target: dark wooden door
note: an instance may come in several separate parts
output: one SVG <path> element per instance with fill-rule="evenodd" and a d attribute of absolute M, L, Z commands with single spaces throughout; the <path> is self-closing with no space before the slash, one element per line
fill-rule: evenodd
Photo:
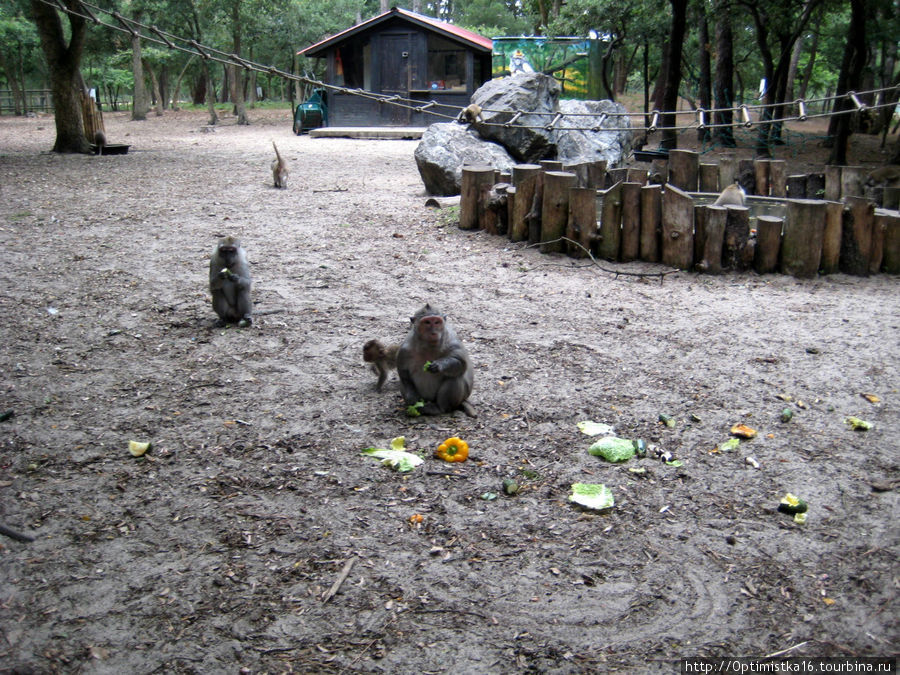
<path fill-rule="evenodd" d="M 381 92 L 387 95 L 398 95 L 405 99 L 409 98 L 409 61 L 411 53 L 411 35 L 406 34 L 386 34 L 382 36 L 381 65 Z M 410 108 L 385 103 L 382 107 L 382 120 L 385 124 L 394 125 L 408 125 L 410 118 Z"/>

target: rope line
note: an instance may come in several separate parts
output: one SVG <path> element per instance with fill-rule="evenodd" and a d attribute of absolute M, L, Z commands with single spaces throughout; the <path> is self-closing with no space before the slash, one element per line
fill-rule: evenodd
<path fill-rule="evenodd" d="M 484 108 L 483 112 L 512 116 L 505 122 L 481 122 L 486 126 L 554 131 L 642 131 L 650 133 L 658 131 L 681 131 L 774 125 L 822 117 L 895 107 L 897 103 L 864 104 L 860 96 L 876 96 L 900 90 L 900 85 L 883 88 L 790 102 L 750 105 L 742 104 L 734 108 L 715 108 L 668 112 L 654 110 L 647 113 L 639 112 L 568 113 L 533 111 L 522 111 Z M 102 8 L 82 0 L 78 4 L 84 13 L 65 7 L 62 0 L 37 0 L 56 9 L 99 25 L 175 50 L 227 65 L 236 65 L 245 70 L 263 73 L 338 93 L 355 96 L 450 120 L 458 119 L 459 107 L 451 104 L 405 98 L 398 95 L 379 94 L 358 88 L 341 87 L 247 60 L 242 57 L 161 30 L 155 26 L 122 16 L 119 12 Z M 853 105 L 843 110 L 811 114 L 806 111 L 809 105 L 823 105 L 847 98 Z M 660 126 L 658 122 L 662 117 L 694 114 L 695 120 L 687 125 Z M 799 114 L 787 117 L 767 118 L 766 110 L 797 107 Z M 740 121 L 731 123 L 708 123 L 709 117 L 729 112 Z M 561 119 L 582 118 L 597 119 L 589 125 L 558 125 Z M 535 117 L 553 116 L 548 123 L 526 124 L 517 122 L 522 116 Z M 631 117 L 650 118 L 649 125 L 631 125 Z M 604 123 L 613 118 L 624 119 L 626 126 L 609 126 Z M 112 23 L 99 19 L 96 14 L 106 14 L 118 23 Z M 449 110 L 442 113 L 434 108 Z"/>

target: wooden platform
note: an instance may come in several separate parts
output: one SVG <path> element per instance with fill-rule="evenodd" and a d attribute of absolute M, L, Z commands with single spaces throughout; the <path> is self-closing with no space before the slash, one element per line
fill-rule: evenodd
<path fill-rule="evenodd" d="M 314 138 L 344 138 L 390 140 L 407 139 L 421 139 L 426 127 L 321 127 L 309 130 L 309 137 Z"/>

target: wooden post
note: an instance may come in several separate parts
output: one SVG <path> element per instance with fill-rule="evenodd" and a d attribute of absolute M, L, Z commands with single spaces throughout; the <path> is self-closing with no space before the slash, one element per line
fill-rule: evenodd
<path fill-rule="evenodd" d="M 824 173 L 812 173 L 807 175 L 806 198 L 813 199 L 825 199 L 825 184 L 826 182 Z"/>
<path fill-rule="evenodd" d="M 723 249 L 723 268 L 741 270 L 746 268 L 752 261 L 752 257 L 749 261 L 745 250 L 748 244 L 749 234 L 749 208 L 729 205 L 727 209 L 726 222 Z"/>
<path fill-rule="evenodd" d="M 787 200 L 787 215 L 782 239 L 780 268 L 782 273 L 802 278 L 811 278 L 815 276 L 820 264 L 825 223 L 826 201 L 804 199 L 806 200 Z"/>
<path fill-rule="evenodd" d="M 578 242 L 588 251 L 593 252 L 597 231 L 597 190 L 587 187 L 574 187 L 569 190 L 569 207 L 566 234 L 568 238 Z M 587 253 L 581 248 L 567 242 L 567 251 L 570 256 L 578 258 L 587 257 Z"/>
<path fill-rule="evenodd" d="M 820 265 L 820 271 L 825 274 L 831 274 L 839 271 L 839 264 L 842 234 L 842 225 L 844 206 L 843 202 L 827 201 L 826 206 L 825 226 L 823 236 L 822 257 Z"/>
<path fill-rule="evenodd" d="M 512 177 L 513 185 L 516 191 L 516 196 L 513 206 L 512 216 L 509 225 L 509 238 L 515 242 L 527 240 L 528 235 L 526 217 L 531 209 L 537 183 L 541 174 L 539 165 L 533 164 L 517 164 L 512 167 Z"/>
<path fill-rule="evenodd" d="M 668 182 L 668 161 L 665 159 L 652 159 L 650 173 L 648 180 L 649 183 L 663 185 Z"/>
<path fill-rule="evenodd" d="M 507 231 L 506 233 L 508 237 L 512 238 L 512 221 L 514 216 L 515 208 L 516 188 L 511 185 L 507 189 Z"/>
<path fill-rule="evenodd" d="M 601 203 L 600 208 L 600 220 L 598 231 L 597 253 L 599 257 L 609 260 L 618 260 L 621 240 L 620 226 L 622 207 L 621 183 L 617 183 L 606 191 L 598 191 L 598 198 Z"/>
<path fill-rule="evenodd" d="M 863 195 L 863 183 L 866 177 L 867 173 L 861 166 L 845 166 L 841 168 L 841 198 Z"/>
<path fill-rule="evenodd" d="M 742 187 L 747 195 L 754 195 L 756 187 L 755 167 L 753 159 L 742 159 L 738 161 L 738 170 L 735 183 L 736 182 Z"/>
<path fill-rule="evenodd" d="M 693 241 L 694 207 L 692 198 L 685 192 L 669 183 L 662 197 L 662 262 L 670 266 L 685 270 L 691 269 L 693 261 Z"/>
<path fill-rule="evenodd" d="M 696 213 L 698 222 L 695 232 L 696 267 L 699 272 L 710 274 L 720 274 L 722 270 L 722 250 L 727 214 L 727 209 L 721 206 L 710 205 L 697 208 Z M 702 242 L 698 247 L 697 242 Z"/>
<path fill-rule="evenodd" d="M 885 186 L 883 190 L 883 194 L 882 203 L 884 209 L 897 210 L 900 208 L 900 187 L 889 187 Z"/>
<path fill-rule="evenodd" d="M 489 234 L 498 235 L 506 235 L 508 228 L 508 219 L 507 215 L 508 203 L 507 190 L 510 186 L 506 183 L 499 183 L 487 188 L 487 193 L 483 200 L 483 210 L 479 219 L 479 226 Z"/>
<path fill-rule="evenodd" d="M 786 160 L 771 160 L 769 164 L 769 171 L 770 193 L 771 197 L 783 198 L 787 198 L 786 167 Z"/>
<path fill-rule="evenodd" d="M 712 163 L 700 163 L 699 168 L 699 190 L 702 192 L 718 192 L 726 186 L 719 187 L 718 183 L 719 169 L 719 165 Z"/>
<path fill-rule="evenodd" d="M 576 177 L 576 182 L 575 187 L 589 187 L 589 174 L 590 162 L 580 162 L 582 163 L 568 164 L 564 164 L 561 170 L 566 172 L 573 173 Z"/>
<path fill-rule="evenodd" d="M 596 160 L 590 163 L 588 174 L 589 178 L 587 187 L 590 187 L 594 189 L 604 189 L 605 187 L 607 164 L 607 160 Z"/>
<path fill-rule="evenodd" d="M 778 217 L 759 215 L 757 219 L 757 237 L 754 258 L 754 268 L 757 273 L 762 274 L 771 273 L 777 270 L 783 226 L 783 219 Z"/>
<path fill-rule="evenodd" d="M 769 196 L 770 159 L 756 159 L 754 162 L 754 171 L 755 189 L 753 194 L 764 196 Z"/>
<path fill-rule="evenodd" d="M 611 185 L 618 183 L 627 181 L 628 169 L 624 167 L 618 167 L 620 168 L 607 169 L 607 177 L 610 182 L 611 180 Z"/>
<path fill-rule="evenodd" d="M 623 182 L 622 187 L 622 225 L 621 260 L 626 262 L 638 259 L 640 251 L 640 225 L 641 217 L 640 206 L 641 184 L 634 182 Z"/>
<path fill-rule="evenodd" d="M 569 189 L 575 186 L 577 177 L 574 173 L 559 171 L 546 171 L 544 175 L 544 186 L 541 221 L 540 249 L 542 253 L 559 252 L 565 252 L 566 248 L 565 242 L 556 241 L 565 235 L 568 218 Z"/>
<path fill-rule="evenodd" d="M 562 161 L 552 160 L 540 160 L 539 164 L 541 168 L 544 172 L 555 171 L 563 171 L 563 165 Z"/>
<path fill-rule="evenodd" d="M 841 166 L 829 165 L 825 167 L 825 186 L 824 199 L 828 201 L 841 201 Z"/>
<path fill-rule="evenodd" d="M 635 167 L 631 167 L 627 169 L 626 182 L 637 183 L 644 186 L 647 183 L 648 173 L 646 169 Z"/>
<path fill-rule="evenodd" d="M 697 191 L 698 186 L 699 164 L 699 153 L 688 150 L 673 149 L 669 151 L 669 175 L 668 184 L 687 191 Z"/>
<path fill-rule="evenodd" d="M 842 232 L 840 262 L 840 270 L 845 273 L 854 275 L 868 276 L 871 258 L 874 221 L 874 205 L 865 198 L 851 196 L 844 199 L 848 207 L 845 211 Z"/>
<path fill-rule="evenodd" d="M 869 270 L 870 274 L 875 274 L 879 273 L 883 260 L 885 233 L 887 225 L 885 219 L 887 214 L 879 214 L 876 212 L 874 218 L 872 237 L 872 249 Z"/>
<path fill-rule="evenodd" d="M 487 191 L 493 185 L 494 171 L 492 167 L 479 165 L 469 165 L 462 168 L 459 228 L 465 230 L 476 229 L 479 225 L 479 218 L 483 208 L 482 201 Z"/>
<path fill-rule="evenodd" d="M 882 267 L 883 271 L 889 274 L 900 274 L 900 215 L 888 214 L 880 215 L 884 220 L 885 229 L 884 234 L 883 246 Z"/>
<path fill-rule="evenodd" d="M 718 183 L 721 187 L 720 190 L 727 186 L 736 182 L 736 173 L 737 161 L 735 155 L 727 155 L 719 158 L 719 170 Z"/>
<path fill-rule="evenodd" d="M 658 262 L 660 258 L 661 212 L 661 185 L 648 185 L 641 188 L 641 212 L 640 235 L 640 259 L 649 262 Z"/>
<path fill-rule="evenodd" d="M 803 174 L 801 175 L 792 175 L 787 177 L 786 186 L 786 197 L 794 199 L 802 199 L 807 197 L 807 175 Z"/>

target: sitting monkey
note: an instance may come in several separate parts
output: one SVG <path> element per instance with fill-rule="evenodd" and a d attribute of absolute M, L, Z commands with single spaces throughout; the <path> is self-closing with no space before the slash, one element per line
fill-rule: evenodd
<path fill-rule="evenodd" d="M 432 415 L 451 412 L 460 408 L 468 415 L 474 417 L 475 413 L 467 401 L 473 386 L 473 370 L 468 354 L 443 314 L 426 303 L 411 319 L 411 326 L 408 334 L 397 353 L 397 367 L 402 394 L 407 405 L 411 406 L 422 400 L 424 404 L 419 410 L 420 414 Z"/>

